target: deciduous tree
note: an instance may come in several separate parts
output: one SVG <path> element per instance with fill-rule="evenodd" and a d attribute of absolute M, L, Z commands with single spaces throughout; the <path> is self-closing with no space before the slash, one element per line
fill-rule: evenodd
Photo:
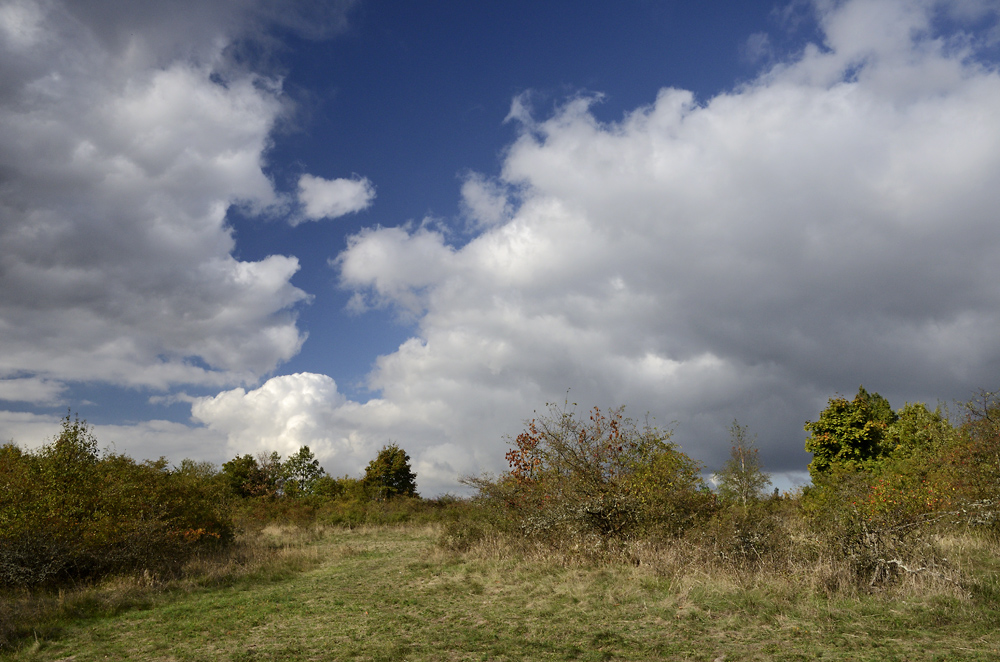
<path fill-rule="evenodd" d="M 382 448 L 375 459 L 370 462 L 366 469 L 362 484 L 374 500 L 385 500 L 398 496 L 417 496 L 416 489 L 416 475 L 411 470 L 409 457 L 397 444 L 391 443 Z"/>

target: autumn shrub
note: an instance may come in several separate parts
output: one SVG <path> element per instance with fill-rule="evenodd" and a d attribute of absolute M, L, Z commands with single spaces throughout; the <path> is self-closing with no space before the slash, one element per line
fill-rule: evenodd
<path fill-rule="evenodd" d="M 86 423 L 66 417 L 60 436 L 34 453 L 23 450 L 11 443 L 0 448 L 0 587 L 48 585 L 140 569 L 156 572 L 170 572 L 199 550 L 223 546 L 232 541 L 233 529 L 219 485 L 208 479 L 204 468 L 190 462 L 170 471 L 165 460 L 137 463 L 127 456 L 98 452 L 97 443 Z"/>
<path fill-rule="evenodd" d="M 567 407 L 550 406 L 549 414 L 527 422 L 526 430 L 514 439 L 506 456 L 510 470 L 501 476 L 466 477 L 463 481 L 477 490 L 476 499 L 495 528 L 558 545 L 568 542 L 623 540 L 645 535 L 677 536 L 708 510 L 713 498 L 700 477 L 701 467 L 669 442 L 670 432 L 626 418 L 622 407 L 605 412 L 593 407 L 585 421 Z"/>

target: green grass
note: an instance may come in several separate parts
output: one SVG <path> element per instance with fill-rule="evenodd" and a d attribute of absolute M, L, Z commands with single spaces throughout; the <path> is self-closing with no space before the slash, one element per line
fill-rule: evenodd
<path fill-rule="evenodd" d="M 728 660 L 1000 660 L 1000 606 L 996 602 L 996 583 L 971 598 L 931 592 L 919 598 L 911 595 L 828 598 L 781 578 L 746 580 L 699 571 L 665 574 L 648 565 L 573 566 L 552 561 L 453 554 L 436 546 L 440 530 L 434 526 L 329 530 L 322 539 L 305 543 L 318 561 L 291 575 L 239 579 L 229 584 L 168 593 L 124 613 L 62 622 L 20 649 L 0 657 L 6 660 L 364 660 Z"/>

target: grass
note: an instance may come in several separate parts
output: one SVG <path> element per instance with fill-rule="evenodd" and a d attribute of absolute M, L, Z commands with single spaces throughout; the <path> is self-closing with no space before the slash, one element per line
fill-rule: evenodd
<path fill-rule="evenodd" d="M 318 540 L 318 531 L 305 531 L 292 527 L 272 527 L 241 536 L 233 547 L 222 552 L 200 556 L 189 561 L 176 576 L 164 578 L 150 575 L 148 571 L 138 576 L 111 577 L 99 582 L 49 591 L 10 591 L 0 594 L 0 653 L 27 639 L 34 639 L 36 649 L 42 641 L 59 637 L 69 622 L 86 622 L 136 609 L 150 609 L 188 593 L 241 584 L 276 581 L 320 564 L 319 550 L 309 543 Z"/>
<path fill-rule="evenodd" d="M 60 620 L 19 650 L 3 655 L 4 660 L 359 660 L 797 660 L 1000 660 L 1000 640 L 995 557 L 973 544 L 951 540 L 954 555 L 983 565 L 979 590 L 970 597 L 946 590 L 845 597 L 805 589 L 795 580 L 773 575 L 753 578 L 696 569 L 666 572 L 657 563 L 585 565 L 482 549 L 459 554 L 438 547 L 438 525 L 381 528 L 331 529 L 321 535 L 290 541 L 291 531 L 282 532 L 289 556 L 299 559 L 282 571 L 257 573 L 161 593 L 127 611 Z"/>

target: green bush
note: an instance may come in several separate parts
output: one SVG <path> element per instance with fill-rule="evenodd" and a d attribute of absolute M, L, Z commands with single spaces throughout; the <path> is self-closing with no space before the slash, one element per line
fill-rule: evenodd
<path fill-rule="evenodd" d="M 225 545 L 233 538 L 233 525 L 225 510 L 223 490 L 207 467 L 189 462 L 171 472 L 163 459 L 139 464 L 124 455 L 98 454 L 97 443 L 86 423 L 66 417 L 61 434 L 51 443 L 31 454 L 10 443 L 0 448 L 0 586 L 25 586 L 46 585 L 141 569 L 157 572 L 171 571 L 200 549 Z"/>
<path fill-rule="evenodd" d="M 844 578 L 857 587 L 872 588 L 891 584 L 914 568 L 928 569 L 941 566 L 943 557 L 935 548 L 933 533 L 969 506 L 962 485 L 972 473 L 958 470 L 959 458 L 968 456 L 969 442 L 938 410 L 930 411 L 923 403 L 909 403 L 894 413 L 882 397 L 861 390 L 853 402 L 833 398 L 817 423 L 806 425 L 813 432 L 805 447 L 815 454 L 810 469 L 814 483 L 804 492 L 803 511 L 828 556 L 844 569 Z"/>

